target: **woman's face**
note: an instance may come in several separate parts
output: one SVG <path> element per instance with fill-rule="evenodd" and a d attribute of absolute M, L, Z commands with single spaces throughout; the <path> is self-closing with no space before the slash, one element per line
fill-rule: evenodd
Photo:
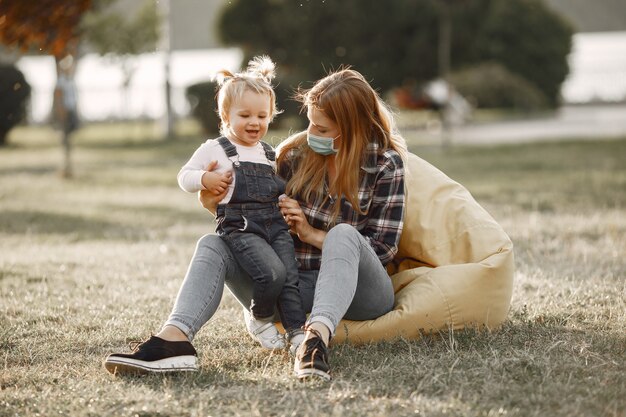
<path fill-rule="evenodd" d="M 307 111 L 307 116 L 309 120 L 308 133 L 317 136 L 329 138 L 337 138 L 340 134 L 338 125 L 327 117 L 324 112 L 313 107 L 309 107 Z"/>

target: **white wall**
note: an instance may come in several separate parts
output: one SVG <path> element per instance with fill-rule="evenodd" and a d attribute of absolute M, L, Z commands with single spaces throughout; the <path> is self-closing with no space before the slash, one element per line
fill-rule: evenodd
<path fill-rule="evenodd" d="M 96 121 L 113 119 L 142 118 L 158 119 L 165 115 L 164 66 L 165 55 L 160 52 L 139 55 L 135 60 L 137 68 L 131 82 L 126 107 L 122 72 L 119 64 L 95 54 L 87 54 L 78 61 L 75 79 L 78 91 L 79 109 L 80 116 L 83 120 Z M 224 49 L 174 51 L 171 55 L 170 81 L 172 88 L 172 107 L 176 115 L 186 115 L 189 111 L 189 106 L 185 96 L 185 88 L 190 84 L 210 79 L 213 74 L 220 69 L 239 70 L 243 55 L 239 49 Z M 29 121 L 37 123 L 45 122 L 49 116 L 56 77 L 54 59 L 49 56 L 21 57 L 15 64 L 24 74 L 32 89 Z"/>
<path fill-rule="evenodd" d="M 574 35 L 572 51 L 569 57 L 570 73 L 562 87 L 562 94 L 566 102 L 573 103 L 584 103 L 592 101 L 610 102 L 621 101 L 626 101 L 626 32 L 616 32 L 579 33 Z"/>

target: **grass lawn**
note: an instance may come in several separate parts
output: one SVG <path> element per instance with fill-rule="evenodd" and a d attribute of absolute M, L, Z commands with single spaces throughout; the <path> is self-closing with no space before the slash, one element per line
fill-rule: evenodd
<path fill-rule="evenodd" d="M 75 140 L 73 180 L 62 180 L 57 173 L 61 157 L 58 138 L 46 128 L 22 128 L 11 133 L 10 146 L 0 151 L 0 416 L 55 415 L 86 416 L 398 416 L 413 415 L 436 416 L 625 416 L 626 407 L 626 140 L 547 143 L 485 147 L 456 147 L 447 151 L 422 145 L 412 137 L 410 149 L 464 184 L 505 229 L 515 243 L 516 275 L 510 317 L 501 329 L 487 334 L 470 331 L 356 347 L 345 345 L 332 348 L 333 382 L 298 383 L 291 375 L 291 361 L 286 353 L 270 354 L 256 346 L 243 329 L 240 307 L 227 292 L 218 313 L 196 338 L 201 371 L 186 375 L 119 378 L 105 372 L 100 362 L 108 352 L 126 349 L 129 341 L 142 339 L 157 331 L 169 312 L 197 240 L 203 234 L 213 230 L 212 218 L 200 208 L 195 197 L 178 189 L 175 174 L 200 142 L 197 138 L 164 143 L 145 137 L 144 132 L 102 128 L 85 129 Z"/>

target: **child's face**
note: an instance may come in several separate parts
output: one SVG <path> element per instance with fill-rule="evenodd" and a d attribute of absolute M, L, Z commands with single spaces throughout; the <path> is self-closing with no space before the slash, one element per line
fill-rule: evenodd
<path fill-rule="evenodd" d="M 264 137 L 267 132 L 271 114 L 270 97 L 268 94 L 260 94 L 246 89 L 241 99 L 234 102 L 233 103 L 227 115 L 228 120 L 226 121 L 229 128 L 227 135 L 231 141 L 244 146 L 251 146 L 255 145 Z"/>

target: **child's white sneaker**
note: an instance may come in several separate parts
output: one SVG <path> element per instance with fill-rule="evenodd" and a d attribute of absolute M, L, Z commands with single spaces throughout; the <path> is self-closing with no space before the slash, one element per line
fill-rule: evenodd
<path fill-rule="evenodd" d="M 248 332 L 252 337 L 260 343 L 262 347 L 269 349 L 280 349 L 285 348 L 286 344 L 284 339 L 274 324 L 271 317 L 265 320 L 256 319 L 250 314 L 248 310 L 244 308 L 243 310 L 244 314 L 244 318 Z"/>
<path fill-rule="evenodd" d="M 288 338 L 290 346 L 289 349 L 290 354 L 294 356 L 298 348 L 303 341 L 305 336 L 304 331 L 300 330 L 298 330 L 289 335 Z"/>

